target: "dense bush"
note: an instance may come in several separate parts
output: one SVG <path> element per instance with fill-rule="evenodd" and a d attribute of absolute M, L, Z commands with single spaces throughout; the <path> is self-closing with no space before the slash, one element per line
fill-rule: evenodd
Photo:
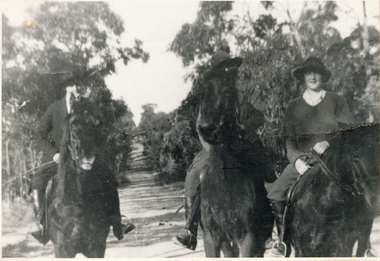
<path fill-rule="evenodd" d="M 229 45 L 234 45 L 235 54 L 243 58 L 243 63 L 240 68 L 236 86 L 240 95 L 239 111 L 241 120 L 245 119 L 248 108 L 252 105 L 264 113 L 264 124 L 257 131 L 266 149 L 273 159 L 277 173 L 281 173 L 287 162 L 282 130 L 282 124 L 286 108 L 289 102 L 304 91 L 302 84 L 296 81 L 292 75 L 292 70 L 299 66 L 308 56 L 316 56 L 322 59 L 328 69 L 332 72 L 333 76 L 325 88 L 345 97 L 354 118 L 355 124 L 380 120 L 380 95 L 378 91 L 379 81 L 379 32 L 373 27 L 364 28 L 359 24 L 349 37 L 342 39 L 338 30 L 329 25 L 338 19 L 335 13 L 338 7 L 336 2 L 303 2 L 304 7 L 298 21 L 292 18 L 288 8 L 276 2 L 262 2 L 268 12 L 253 20 L 249 12 L 239 16 L 230 16 L 234 4 L 230 2 L 201 2 L 197 18 L 193 24 L 185 24 L 170 45 L 170 50 L 181 57 L 184 66 L 195 65 L 186 78 L 192 79 L 194 83 L 191 91 L 175 112 L 175 119 L 170 130 L 160 134 L 161 143 L 157 138 L 155 154 L 159 163 L 156 169 L 165 181 L 179 180 L 184 176 L 181 163 L 191 159 L 200 148 L 195 126 L 202 85 L 202 74 L 209 68 L 211 55 L 220 49 L 230 53 Z M 280 14 L 286 20 L 282 23 L 277 23 L 275 16 Z M 371 42 L 366 43 L 363 37 L 366 33 Z"/>
<path fill-rule="evenodd" d="M 104 115 L 104 133 L 109 139 L 105 152 L 111 167 L 115 170 L 115 174 L 128 167 L 123 163 L 130 150 L 131 138 L 118 133 L 132 129 L 132 116 L 126 104 L 120 100 L 114 100 L 104 81 L 106 76 L 115 72 L 115 63 L 121 59 L 126 66 L 131 59 L 141 59 L 146 63 L 150 56 L 142 48 L 142 42 L 136 39 L 134 46 L 128 47 L 121 44 L 120 40 L 124 31 L 124 24 L 122 18 L 114 13 L 105 2 L 45 2 L 27 9 L 30 16 L 39 22 L 32 27 L 27 27 L 21 24 L 17 26 L 11 26 L 7 17 L 2 14 L 2 38 L 3 42 L 2 63 L 2 188 L 3 196 L 11 198 L 18 196 L 26 197 L 31 173 L 26 171 L 38 167 L 40 154 L 36 147 L 35 140 L 36 130 L 40 119 L 45 112 L 49 104 L 62 98 L 64 94 L 64 89 L 57 87 L 59 83 L 57 75 L 51 72 L 65 71 L 69 68 L 80 67 L 84 71 L 91 72 L 90 76 L 82 80 L 83 94 L 96 101 Z"/>

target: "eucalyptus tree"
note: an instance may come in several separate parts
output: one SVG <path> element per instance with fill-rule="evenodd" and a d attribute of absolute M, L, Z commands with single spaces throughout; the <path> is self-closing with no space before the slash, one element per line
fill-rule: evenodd
<path fill-rule="evenodd" d="M 378 53 L 378 31 L 374 28 L 369 28 L 372 47 L 373 56 L 365 58 L 364 51 L 362 26 L 358 26 L 349 37 L 342 39 L 340 33 L 332 24 L 338 20 L 337 12 L 339 3 L 328 1 L 301 2 L 265 1 L 261 3 L 265 11 L 258 15 L 246 11 L 237 15 L 233 15 L 236 3 L 228 2 L 210 2 L 206 4 L 200 4 L 197 18 L 193 24 L 184 24 L 171 44 L 170 49 L 182 58 L 184 66 L 189 66 L 189 74 L 194 83 L 191 91 L 178 109 L 179 119 L 192 120 L 197 113 L 199 89 L 202 79 L 199 75 L 209 67 L 208 59 L 216 51 L 230 45 L 233 51 L 232 56 L 238 55 L 244 58 L 240 71 L 237 86 L 242 94 L 240 109 L 242 119 L 246 117 L 246 104 L 251 103 L 265 114 L 265 124 L 259 131 L 262 141 L 278 161 L 278 170 L 282 169 L 281 165 L 285 164 L 285 153 L 282 138 L 282 123 L 286 107 L 290 100 L 301 94 L 304 87 L 292 77 L 291 71 L 299 65 L 309 56 L 319 56 L 334 75 L 327 88 L 344 96 L 352 110 L 358 122 L 363 121 L 378 114 L 374 105 L 365 104 L 365 101 L 375 101 L 377 96 L 373 89 L 376 77 L 372 76 L 372 84 L 367 87 L 369 68 L 375 75 L 379 60 L 375 58 Z M 191 70 L 189 65 L 195 65 Z M 357 41 L 359 45 L 355 47 Z"/>
<path fill-rule="evenodd" d="M 121 37 L 125 30 L 123 19 L 111 10 L 107 2 L 45 2 L 27 10 L 30 16 L 34 18 L 33 23 L 27 23 L 17 26 L 11 26 L 7 17 L 3 16 L 3 23 L 2 102 L 3 142 L 3 180 L 10 181 L 6 184 L 19 184 L 9 180 L 28 169 L 35 167 L 38 163 L 38 155 L 36 151 L 33 137 L 39 119 L 49 103 L 62 97 L 63 93 L 55 88 L 58 79 L 50 72 L 63 71 L 73 67 L 80 67 L 86 70 L 99 71 L 94 77 L 85 80 L 84 86 L 91 89 L 92 94 L 106 116 L 106 124 L 111 127 L 105 131 L 109 134 L 115 131 L 113 124 L 118 121 L 128 109 L 125 104 L 114 100 L 104 81 L 104 77 L 115 72 L 115 63 L 121 59 L 126 66 L 131 59 L 141 59 L 146 63 L 149 58 L 149 54 L 143 50 L 141 41 L 136 39 L 133 46 L 123 46 Z M 17 191 L 21 194 L 26 188 Z M 18 162 L 23 162 L 21 169 Z"/>

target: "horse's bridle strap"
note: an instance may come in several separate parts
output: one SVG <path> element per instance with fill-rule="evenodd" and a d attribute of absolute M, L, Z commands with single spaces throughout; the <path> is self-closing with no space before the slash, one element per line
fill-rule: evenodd
<path fill-rule="evenodd" d="M 341 183 L 337 177 L 336 177 L 337 175 L 329 169 L 319 155 L 315 150 L 312 150 L 312 153 L 315 158 L 316 158 L 320 166 L 322 171 L 326 176 L 330 178 L 340 187 L 347 192 L 351 194 L 356 197 L 360 196 L 360 192 L 359 194 L 358 191 L 353 191 L 351 187 L 347 185 Z"/>

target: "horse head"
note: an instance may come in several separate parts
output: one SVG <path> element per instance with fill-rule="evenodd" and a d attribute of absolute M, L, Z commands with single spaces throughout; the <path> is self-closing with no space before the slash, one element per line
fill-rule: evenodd
<path fill-rule="evenodd" d="M 106 140 L 103 131 L 101 114 L 96 104 L 87 100 L 83 100 L 73 104 L 73 112 L 67 115 L 65 121 L 62 140 L 60 154 L 57 179 L 49 208 L 51 234 L 51 238 L 55 246 L 56 256 L 61 257 L 75 257 L 76 253 L 81 253 L 88 257 L 104 257 L 105 245 L 104 243 L 109 232 L 110 225 L 106 220 L 108 208 L 104 184 L 100 177 L 108 170 L 101 160 Z"/>
<path fill-rule="evenodd" d="M 359 164 L 359 172 L 360 174 L 358 178 L 363 191 L 362 191 L 375 214 L 380 215 L 379 210 L 380 212 L 380 166 L 378 161 L 380 158 L 380 123 L 375 124 L 370 124 L 366 126 L 361 126 L 351 131 L 346 131 L 348 139 L 349 149 L 356 154 L 356 158 L 358 158 Z"/>
<path fill-rule="evenodd" d="M 67 136 L 68 136 L 67 145 L 71 158 L 76 164 L 76 166 L 84 170 L 91 170 L 95 161 L 97 155 L 101 149 L 104 142 L 103 136 L 101 132 L 101 122 L 100 113 L 93 103 L 86 101 L 77 103 L 73 105 L 73 113 L 68 115 Z"/>
<path fill-rule="evenodd" d="M 95 104 L 83 98 L 82 100 L 73 104 L 73 112 L 67 115 L 64 126 L 62 140 L 61 144 L 67 144 L 61 147 L 58 169 L 58 181 L 57 190 L 58 198 L 75 198 L 82 193 L 80 184 L 85 177 L 86 173 L 92 170 L 97 158 L 100 154 L 101 150 L 104 146 L 105 142 L 102 132 L 102 123 L 99 110 Z"/>
<path fill-rule="evenodd" d="M 231 138 L 231 133 L 233 133 L 233 129 L 237 126 L 237 92 L 235 86 L 235 81 L 238 71 L 238 67 L 232 67 L 221 73 L 217 74 L 217 77 L 213 77 L 209 79 L 205 79 L 201 95 L 200 107 L 196 125 L 197 130 L 200 136 L 209 144 L 218 144 L 228 142 Z"/>

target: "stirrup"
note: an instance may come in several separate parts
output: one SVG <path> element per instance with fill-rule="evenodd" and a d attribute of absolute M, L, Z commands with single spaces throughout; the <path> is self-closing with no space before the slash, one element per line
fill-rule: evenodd
<path fill-rule="evenodd" d="M 279 253 L 281 254 L 281 257 L 284 257 L 285 259 L 287 251 L 287 247 L 285 243 L 283 242 L 275 242 L 272 247 L 272 253 L 273 251 L 273 250 L 277 249 Z M 283 246 L 284 252 L 285 253 L 280 253 L 280 252 L 283 252 L 281 251 L 280 251 L 279 246 Z"/>
<path fill-rule="evenodd" d="M 364 257 L 368 258 L 367 257 L 371 258 L 372 257 L 379 257 L 379 256 L 376 250 L 371 248 L 370 248 L 366 250 L 364 256 Z"/>

